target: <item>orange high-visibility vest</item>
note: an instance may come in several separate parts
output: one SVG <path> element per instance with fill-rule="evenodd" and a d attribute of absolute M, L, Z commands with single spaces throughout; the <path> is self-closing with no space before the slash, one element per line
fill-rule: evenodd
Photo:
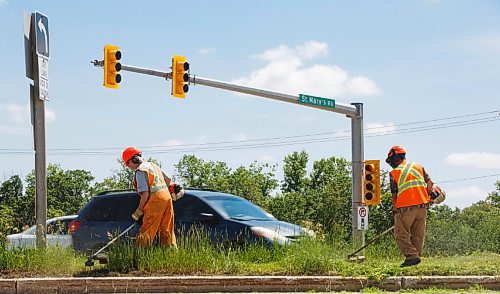
<path fill-rule="evenodd" d="M 397 199 L 396 197 L 395 208 L 397 208 L 425 204 L 431 202 L 427 192 L 423 169 L 419 164 L 411 162 L 411 163 L 404 161 L 397 167 L 393 169 L 390 173 L 396 182 L 398 188 Z"/>
<path fill-rule="evenodd" d="M 161 170 L 156 164 L 150 162 L 144 161 L 139 166 L 137 169 L 141 171 L 146 172 L 149 189 L 150 197 L 156 194 L 159 196 L 162 196 L 166 198 L 170 198 L 171 196 Z M 137 192 L 137 184 L 135 176 L 133 180 L 133 186 Z"/>

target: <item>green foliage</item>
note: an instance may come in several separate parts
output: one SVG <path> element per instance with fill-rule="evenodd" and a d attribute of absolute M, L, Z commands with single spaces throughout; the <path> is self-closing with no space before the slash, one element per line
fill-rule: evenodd
<path fill-rule="evenodd" d="M 297 192 L 301 193 L 305 192 L 306 187 L 308 184 L 308 179 L 305 177 L 307 173 L 306 168 L 308 161 L 308 157 L 307 152 L 303 151 L 299 153 L 295 152 L 290 155 L 286 156 L 284 160 L 284 181 L 282 185 L 282 190 L 284 193 L 289 192 Z"/>
<path fill-rule="evenodd" d="M 49 210 L 62 212 L 66 214 L 77 214 L 79 210 L 89 199 L 92 191 L 91 184 L 94 179 L 90 172 L 82 170 L 69 170 L 65 171 L 58 165 L 50 164 L 47 168 L 47 205 Z M 27 177 L 27 185 L 26 192 L 29 198 L 35 198 L 35 176 L 33 171 Z"/>
<path fill-rule="evenodd" d="M 106 178 L 101 182 L 96 183 L 92 189 L 93 194 L 95 194 L 102 191 L 111 190 L 128 189 L 132 188 L 132 180 L 134 175 L 134 171 L 125 166 L 124 165 L 122 159 L 116 159 L 121 168 L 113 170 L 113 175 Z"/>
<path fill-rule="evenodd" d="M 303 150 L 300 154 L 296 152 L 285 158 L 284 170 L 285 176 L 282 193 L 271 199 L 268 207 L 269 211 L 279 219 L 299 224 L 309 222 L 324 229 L 327 235 L 346 240 L 350 238 L 351 208 L 351 191 L 352 187 L 349 162 L 344 159 L 333 157 L 326 159 L 322 159 L 313 163 L 313 169 L 308 177 L 305 168 L 309 159 Z"/>
<path fill-rule="evenodd" d="M 30 199 L 24 196 L 23 191 L 23 186 L 21 178 L 16 175 L 14 175 L 0 185 L 0 244 L 5 240 L 5 236 L 11 233 L 16 233 L 20 231 L 24 224 L 27 224 L 24 221 L 27 217 L 26 207 L 34 207 L 34 199 Z"/>
<path fill-rule="evenodd" d="M 274 171 L 275 167 L 267 164 L 252 163 L 248 168 L 243 166 L 238 167 L 234 172 L 223 162 L 206 162 L 192 155 L 184 155 L 175 167 L 177 168 L 176 178 L 187 187 L 192 187 L 216 190 L 237 195 L 249 200 L 262 207 L 266 207 L 270 197 L 270 193 L 278 186 L 277 182 L 274 178 Z"/>

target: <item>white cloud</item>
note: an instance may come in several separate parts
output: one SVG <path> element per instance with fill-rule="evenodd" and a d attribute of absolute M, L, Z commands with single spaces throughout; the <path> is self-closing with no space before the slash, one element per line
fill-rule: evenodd
<path fill-rule="evenodd" d="M 8 104 L 0 103 L 0 133 L 4 134 L 17 135 L 22 135 L 31 134 L 29 129 L 32 128 L 31 123 L 30 111 L 30 107 L 29 103 L 24 105 L 20 104 Z M 46 107 L 45 110 L 45 123 L 53 123 L 56 119 L 56 115 L 55 111 Z"/>
<path fill-rule="evenodd" d="M 481 189 L 476 186 L 468 186 L 464 187 L 446 190 L 446 199 L 444 203 L 445 204 L 453 208 L 456 207 L 462 209 L 469 206 L 474 203 L 487 198 L 489 192 Z"/>
<path fill-rule="evenodd" d="M 215 48 L 211 47 L 204 47 L 206 48 L 202 48 L 198 50 L 198 53 L 202 55 L 214 54 L 216 52 Z"/>
<path fill-rule="evenodd" d="M 0 103 L 0 111 L 6 113 L 7 119 L 12 122 L 18 124 L 25 120 L 28 115 L 30 114 L 26 112 L 29 111 L 29 106 L 16 104 L 4 104 Z"/>
<path fill-rule="evenodd" d="M 375 83 L 367 77 L 359 75 L 355 76 L 351 75 L 346 71 L 338 66 L 319 64 L 307 65 L 303 62 L 316 58 L 328 55 L 328 44 L 316 41 L 310 41 L 292 48 L 284 45 L 269 49 L 262 53 L 255 56 L 256 58 L 264 60 L 268 62 L 263 68 L 253 71 L 248 75 L 232 81 L 235 83 L 253 87 L 288 93 L 294 95 L 305 93 L 320 96 L 336 97 L 341 96 L 360 96 L 365 97 L 379 94 L 380 90 Z"/>
<path fill-rule="evenodd" d="M 473 152 L 469 153 L 453 153 L 447 156 L 444 160 L 444 162 L 451 165 L 460 166 L 469 166 L 479 168 L 498 168 L 500 165 L 500 154 L 489 153 L 485 152 Z"/>
<path fill-rule="evenodd" d="M 384 134 L 394 132 L 396 129 L 394 123 L 385 123 L 387 124 L 381 123 L 367 123 L 365 129 L 364 133 L 365 135 L 372 134 Z"/>
<path fill-rule="evenodd" d="M 8 0 L 0 0 L 0 7 L 4 5 L 7 5 L 8 4 Z"/>

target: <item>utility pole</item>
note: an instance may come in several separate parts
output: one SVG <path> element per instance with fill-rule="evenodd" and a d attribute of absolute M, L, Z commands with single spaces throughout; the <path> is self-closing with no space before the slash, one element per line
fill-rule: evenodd
<path fill-rule="evenodd" d="M 172 63 L 173 72 L 166 72 L 121 64 L 120 65 L 121 70 L 160 77 L 167 79 L 172 79 L 172 87 L 181 86 L 179 91 L 182 96 L 177 96 L 173 89 L 173 95 L 177 97 L 184 98 L 183 92 L 187 92 L 189 88 L 184 85 L 184 90 L 182 90 L 182 84 L 190 83 L 194 85 L 201 85 L 271 99 L 291 103 L 346 115 L 351 121 L 352 161 L 352 226 L 353 244 L 357 247 L 364 246 L 364 230 L 358 229 L 358 207 L 363 207 L 362 195 L 363 193 L 363 165 L 364 156 L 363 133 L 363 103 L 354 103 L 351 105 L 339 103 L 332 99 L 302 94 L 296 96 L 270 91 L 248 87 L 210 79 L 188 74 L 189 66 L 183 57 L 178 56 L 174 56 Z M 105 61 L 94 60 L 90 62 L 97 67 L 104 67 Z M 109 75 L 105 71 L 104 75 L 106 80 Z M 181 69 L 177 71 L 173 69 L 181 67 Z"/>
<path fill-rule="evenodd" d="M 36 241 L 38 249 L 44 249 L 46 245 L 47 194 L 46 159 L 45 128 L 45 101 L 49 99 L 49 86 L 48 71 L 49 49 L 49 38 L 48 17 L 36 11 L 30 15 L 24 14 L 24 36 L 26 67 L 26 76 L 34 81 L 32 85 L 30 82 L 30 96 L 31 114 L 33 129 L 35 157 L 35 195 Z"/>

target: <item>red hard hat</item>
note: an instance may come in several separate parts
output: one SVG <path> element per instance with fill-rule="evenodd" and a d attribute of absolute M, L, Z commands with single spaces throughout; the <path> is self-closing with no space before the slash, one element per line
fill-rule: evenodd
<path fill-rule="evenodd" d="M 130 147 L 128 147 L 123 151 L 122 156 L 125 166 L 127 163 L 134 155 L 139 154 L 142 152 L 137 148 L 132 146 Z"/>
<path fill-rule="evenodd" d="M 393 155 L 400 154 L 406 154 L 406 152 L 401 146 L 397 145 L 394 146 L 393 145 L 389 151 L 388 155 L 386 159 L 386 161 L 388 164 L 391 160 L 391 158 Z"/>
<path fill-rule="evenodd" d="M 390 150 L 389 149 L 388 157 L 390 157 L 395 154 L 406 154 L 406 152 L 401 146 L 395 145 L 396 146 L 392 146 Z"/>

